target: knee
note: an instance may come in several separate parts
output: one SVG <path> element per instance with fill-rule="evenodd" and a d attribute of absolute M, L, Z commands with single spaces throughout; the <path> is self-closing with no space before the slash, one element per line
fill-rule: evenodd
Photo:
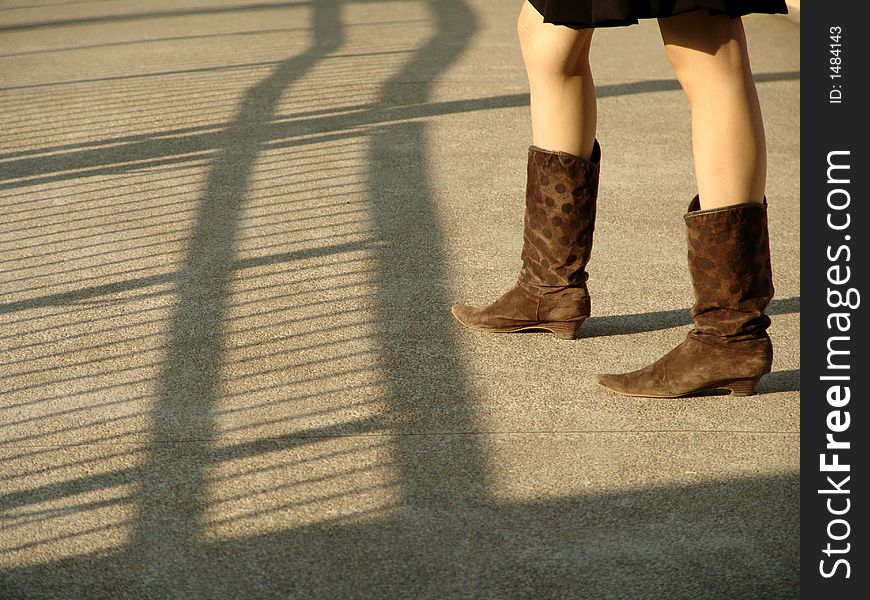
<path fill-rule="evenodd" d="M 564 78 L 581 75 L 589 70 L 589 51 L 591 40 L 591 30 L 582 30 L 578 31 L 543 23 L 542 18 L 535 9 L 521 11 L 517 24 L 517 33 L 525 67 L 530 78 L 545 77 Z"/>
<path fill-rule="evenodd" d="M 665 53 L 682 88 L 691 96 L 694 92 L 711 87 L 710 83 L 736 81 L 741 80 L 750 75 L 750 69 L 747 57 L 743 47 L 736 41 L 732 40 L 722 45 L 708 51 L 671 44 L 665 44 Z"/>

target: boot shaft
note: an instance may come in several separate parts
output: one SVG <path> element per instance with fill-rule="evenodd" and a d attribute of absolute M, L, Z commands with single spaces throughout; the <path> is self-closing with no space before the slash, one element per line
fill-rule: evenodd
<path fill-rule="evenodd" d="M 695 326 L 692 335 L 705 337 L 720 344 L 730 341 L 766 338 L 770 320 L 764 312 L 774 293 L 772 281 L 766 203 L 746 203 L 709 210 L 699 210 L 699 198 L 695 196 L 685 217 L 688 246 L 688 263 L 696 301 L 691 311 Z"/>
<path fill-rule="evenodd" d="M 590 257 L 595 219 L 601 149 L 596 140 L 592 156 L 588 160 L 563 152 L 549 151 L 533 146 L 529 149 L 523 248 L 522 252 L 523 266 L 519 279 L 520 283 L 541 295 L 554 294 L 565 300 L 576 300 L 586 294 L 585 283 L 587 276 L 585 269 Z"/>

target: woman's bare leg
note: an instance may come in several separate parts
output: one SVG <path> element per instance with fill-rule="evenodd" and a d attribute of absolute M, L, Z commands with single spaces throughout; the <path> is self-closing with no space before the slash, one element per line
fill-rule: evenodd
<path fill-rule="evenodd" d="M 527 0 L 522 6 L 517 25 L 520 44 L 530 86 L 531 98 L 531 115 L 533 144 L 544 149 L 562 151 L 587 159 L 591 156 L 596 132 L 597 113 L 594 86 L 589 63 L 589 51 L 593 29 L 575 30 L 542 22 L 543 18 Z"/>
<path fill-rule="evenodd" d="M 697 186 L 702 210 L 747 202 L 761 202 L 764 198 L 766 174 L 766 144 L 759 101 L 752 77 L 742 21 L 724 16 L 711 16 L 705 11 L 696 11 L 673 17 L 658 20 L 667 55 L 673 66 L 677 77 L 688 97 L 691 109 L 693 148 Z"/>

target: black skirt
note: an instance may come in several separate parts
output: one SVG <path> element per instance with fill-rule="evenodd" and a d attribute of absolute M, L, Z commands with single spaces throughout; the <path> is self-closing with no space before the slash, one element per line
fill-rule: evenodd
<path fill-rule="evenodd" d="M 638 19 L 668 17 L 696 10 L 706 10 L 713 15 L 726 14 L 733 18 L 753 13 L 786 14 L 788 11 L 784 0 L 528 0 L 544 18 L 544 22 L 576 28 L 609 27 L 637 24 Z"/>

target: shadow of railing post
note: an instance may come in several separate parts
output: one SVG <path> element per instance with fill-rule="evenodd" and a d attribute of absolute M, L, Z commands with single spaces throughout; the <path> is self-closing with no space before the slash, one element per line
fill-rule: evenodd
<path fill-rule="evenodd" d="M 473 437 L 465 438 L 460 457 L 450 447 L 445 455 L 437 443 L 438 428 L 448 428 L 451 433 L 477 430 L 467 375 L 463 372 L 445 293 L 448 276 L 443 237 L 434 208 L 435 196 L 428 170 L 426 127 L 420 120 L 377 128 L 370 141 L 370 190 L 372 215 L 377 237 L 385 243 L 378 245 L 376 285 L 378 326 L 388 377 L 390 410 L 401 417 L 396 439 L 396 459 L 405 507 L 430 505 L 458 492 L 465 496 L 481 493 L 485 482 L 482 451 Z M 433 35 L 382 88 L 377 110 L 392 110 L 401 106 L 421 106 L 430 101 L 433 84 L 465 51 L 476 30 L 476 17 L 463 0 L 431 0 L 427 4 L 437 28 Z M 435 422 L 421 423 L 420 415 L 438 415 Z M 461 463 L 442 464 L 447 455 L 461 459 Z M 424 432 L 433 436 L 413 435 Z"/>
<path fill-rule="evenodd" d="M 323 57 L 341 46 L 340 1 L 324 0 L 311 4 L 313 41 L 308 51 L 282 62 L 270 75 L 246 91 L 236 116 L 223 133 L 211 165 L 186 252 L 185 266 L 178 276 L 176 289 L 177 305 L 171 322 L 166 351 L 166 367 L 160 378 L 160 391 L 151 415 L 152 439 L 138 491 L 139 514 L 131 544 L 137 555 L 140 591 L 148 597 L 197 597 L 197 593 L 209 587 L 196 581 L 207 570 L 195 567 L 202 542 L 202 522 L 205 499 L 203 490 L 223 349 L 223 332 L 241 214 L 256 161 L 265 141 L 279 101 L 288 86 L 308 72 Z"/>

